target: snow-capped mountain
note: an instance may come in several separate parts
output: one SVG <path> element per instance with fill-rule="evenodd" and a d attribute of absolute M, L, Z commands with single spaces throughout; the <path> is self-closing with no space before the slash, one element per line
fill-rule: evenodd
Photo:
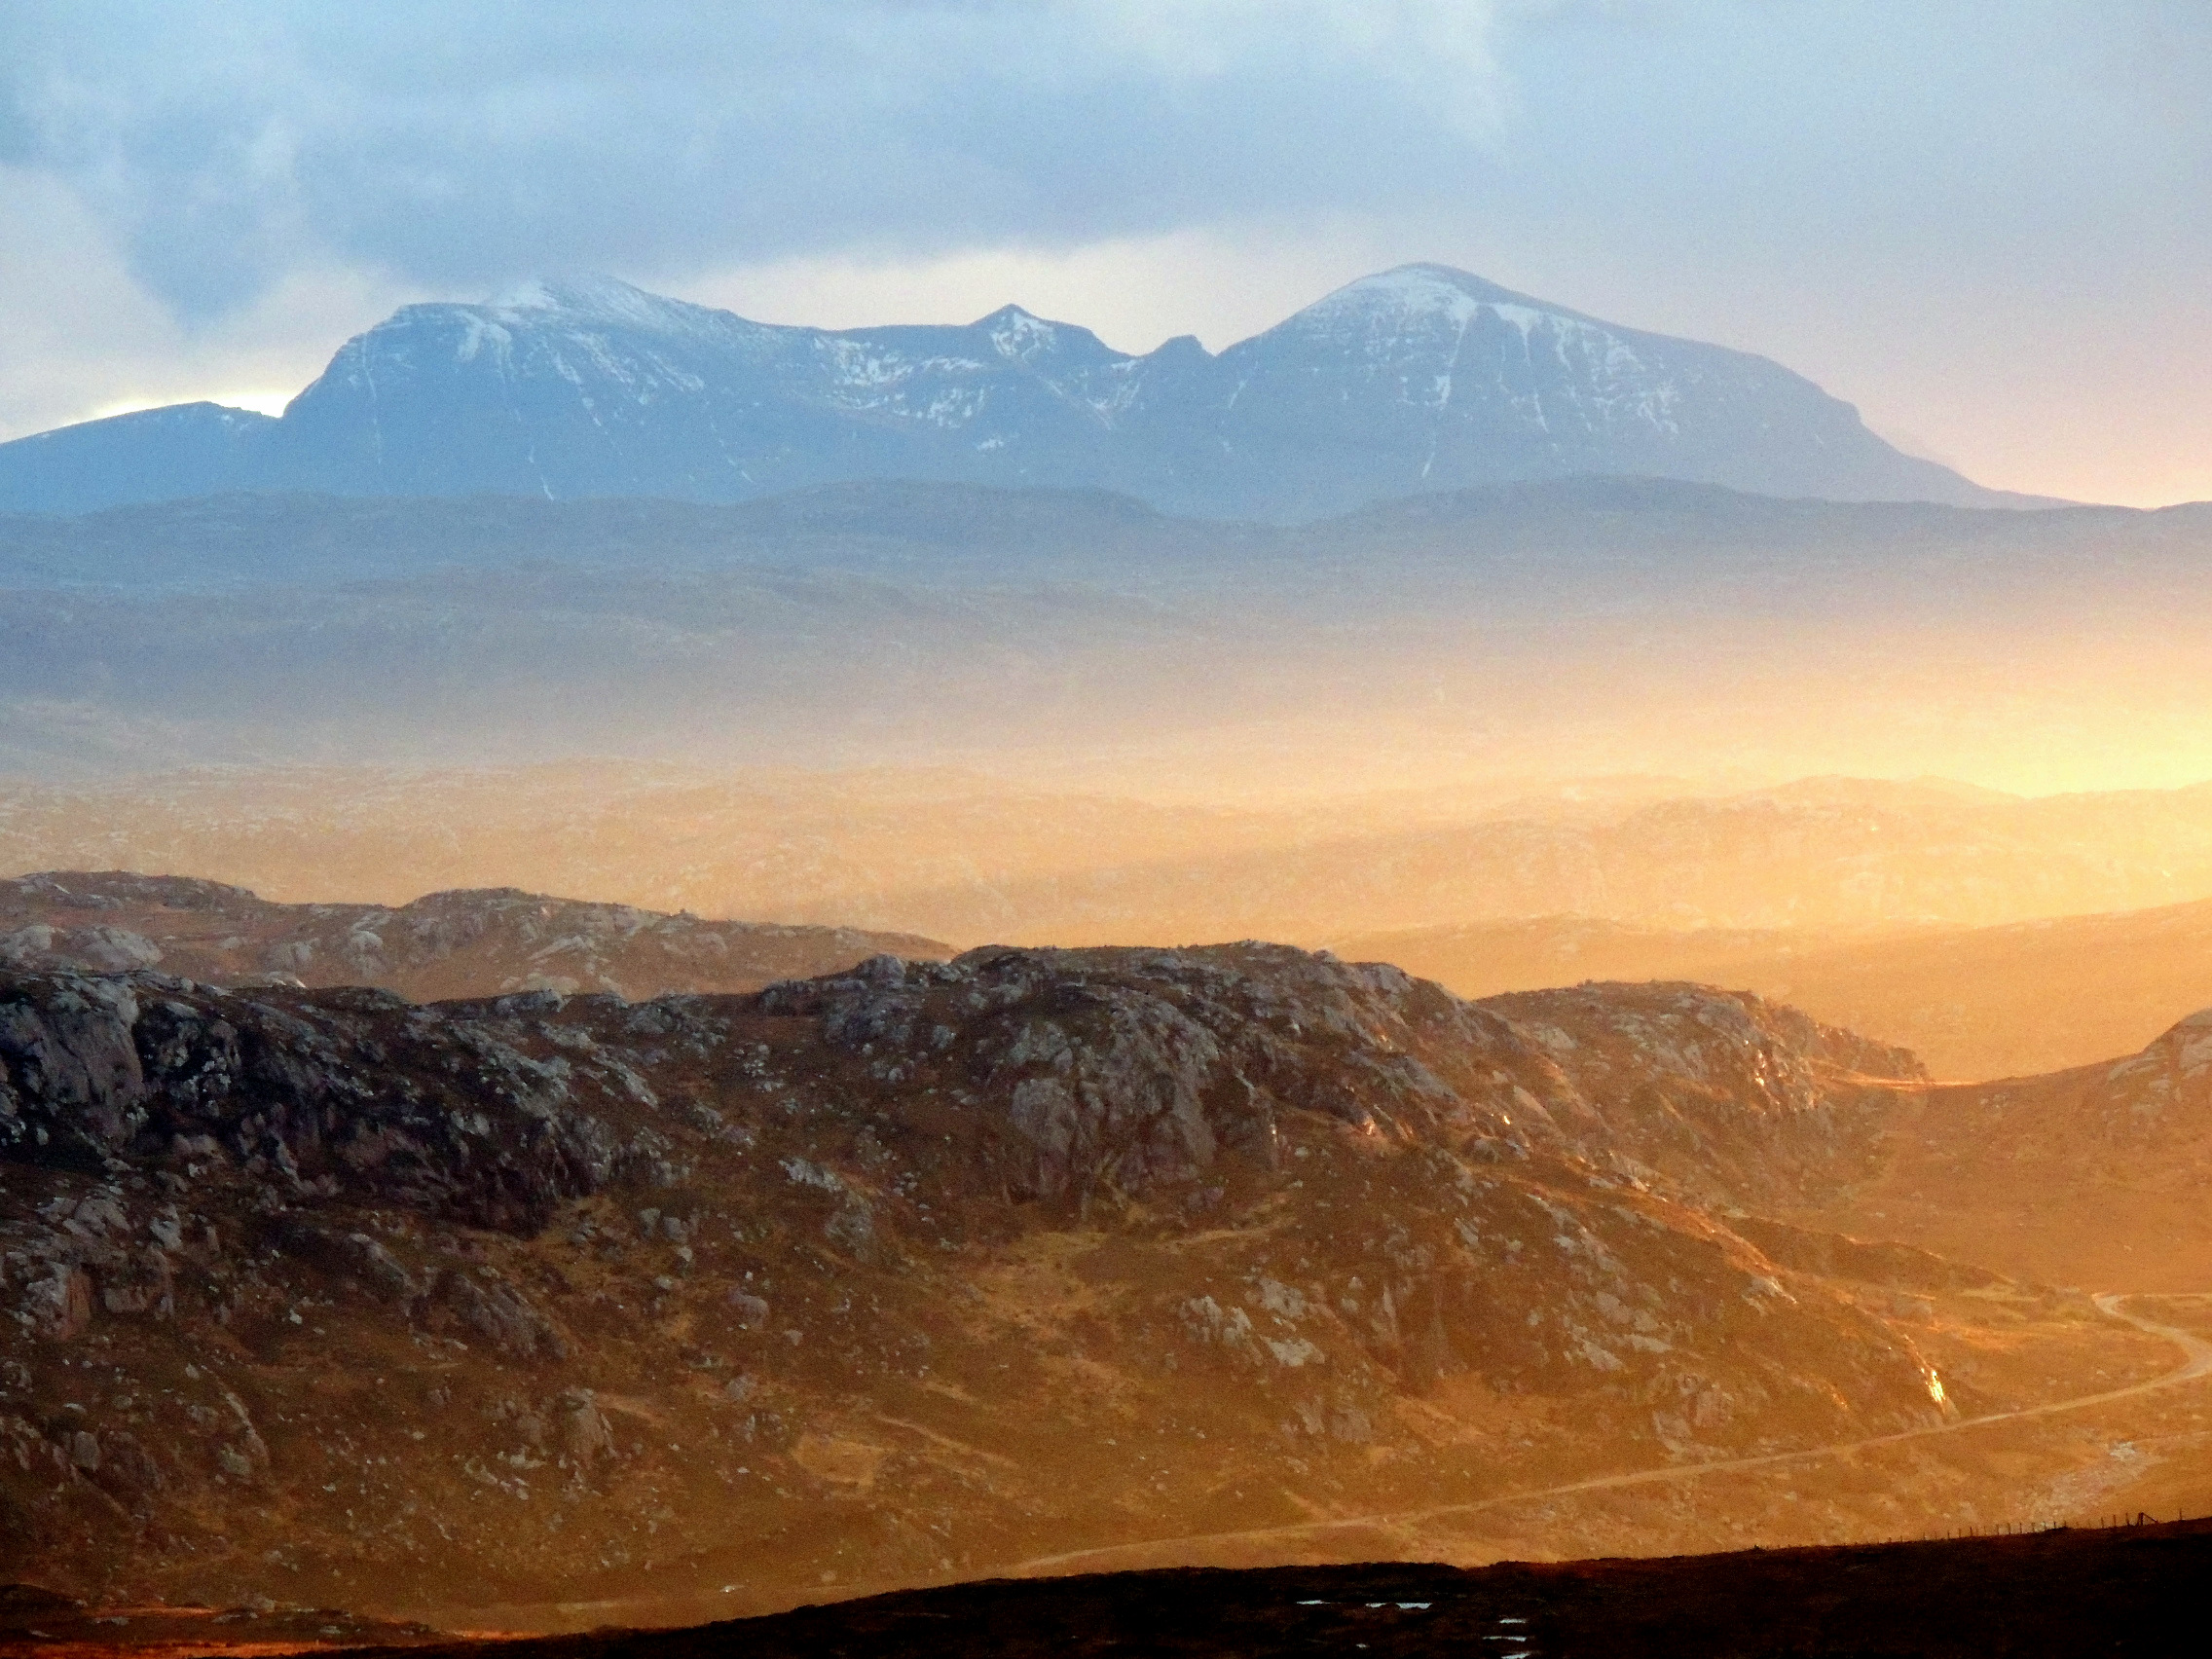
<path fill-rule="evenodd" d="M 526 283 L 481 305 L 412 305 L 346 345 L 277 421 L 196 404 L 87 424 L 0 446 L 0 509 L 60 511 L 243 488 L 293 488 L 374 495 L 641 496 L 731 501 L 837 479 L 900 478 L 1121 489 L 1168 511 L 1296 520 L 1427 490 L 1583 473 L 1698 479 L 1769 495 L 1984 503 L 2005 499 L 1943 467 L 1902 455 L 1866 429 L 1854 409 L 1766 358 L 1606 324 L 1442 266 L 1412 265 L 1358 280 L 1216 356 L 1186 336 L 1140 356 L 1114 351 L 1089 331 L 1008 307 L 965 326 L 898 326 L 836 331 L 762 324 L 597 277 Z"/>

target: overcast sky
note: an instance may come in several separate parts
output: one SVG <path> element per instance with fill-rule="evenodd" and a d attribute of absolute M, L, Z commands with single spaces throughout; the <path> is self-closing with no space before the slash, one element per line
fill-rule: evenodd
<path fill-rule="evenodd" d="M 1217 350 L 1370 269 L 1431 258 L 1613 320 L 1765 352 L 1859 404 L 1877 430 L 1998 487 L 2147 504 L 2212 497 L 2212 18 L 2209 0 L 835 0 L 318 4 L 44 0 L 0 6 L 0 437 L 140 404 L 203 396 L 273 407 L 313 377 L 340 342 L 410 298 L 476 298 L 529 273 L 589 268 L 772 321 L 967 320 L 1012 299 L 1137 350 L 1188 331 Z"/>

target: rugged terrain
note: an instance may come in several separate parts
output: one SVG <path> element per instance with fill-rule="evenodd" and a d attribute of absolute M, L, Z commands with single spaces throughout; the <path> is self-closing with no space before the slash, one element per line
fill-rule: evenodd
<path fill-rule="evenodd" d="M 0 1195 L 5 1525 L 23 1573 L 84 1593 L 424 1609 L 527 1602 L 536 1622 L 594 1619 L 589 1603 L 784 1605 L 811 1587 L 965 1576 L 1047 1553 L 1500 1494 L 1627 1466 L 1682 1463 L 1908 1430 L 2049 1387 L 2034 1367 L 2093 1338 L 2124 1376 L 2156 1376 L 2162 1346 L 2111 1333 L 2086 1305 L 1907 1253 L 1845 1261 L 1811 1233 L 1722 1215 L 1862 1176 L 1911 1059 L 1749 998 L 1659 985 L 1468 1004 L 1399 973 L 1267 945 L 1193 951 L 977 951 L 948 964 L 885 959 L 745 997 L 516 996 L 415 1008 L 373 989 L 219 991 L 155 973 L 13 975 L 0 1014 L 9 1147 Z M 1961 1331 L 1931 1331 L 1918 1286 L 1975 1289 L 1980 1317 L 2057 1333 L 2027 1364 L 1988 1344 L 1964 1394 L 1939 1382 Z"/>
<path fill-rule="evenodd" d="M 603 992 L 634 999 L 672 991 L 716 992 L 755 990 L 776 980 L 834 972 L 887 951 L 924 960 L 951 952 L 920 937 L 834 928 L 722 922 L 498 889 L 434 893 L 400 905 L 270 903 L 243 889 L 203 880 L 116 872 L 51 871 L 0 882 L 0 970 L 109 973 L 158 967 L 167 974 L 207 983 L 381 987 L 414 1001 L 532 990 Z"/>

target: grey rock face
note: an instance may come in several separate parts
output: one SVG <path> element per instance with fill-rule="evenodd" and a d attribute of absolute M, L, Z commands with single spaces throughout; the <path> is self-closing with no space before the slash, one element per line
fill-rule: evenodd
<path fill-rule="evenodd" d="M 1687 986 L 1606 986 L 1468 1003 L 1386 964 L 1353 964 L 1282 946 L 1250 943 L 1193 950 L 975 950 L 945 965 L 876 958 L 845 976 L 772 987 L 760 996 L 763 1011 L 814 1019 L 826 1044 L 858 1058 L 876 1083 L 901 1088 L 949 1087 L 1003 1127 L 1000 1173 L 1011 1191 L 1080 1205 L 1103 1191 L 1131 1195 L 1198 1178 L 1229 1153 L 1274 1166 L 1282 1113 L 1318 1112 L 1377 1140 L 1442 1139 L 1505 1159 L 1567 1153 L 1644 1170 L 1677 1166 L 1716 1195 L 1736 1197 L 1775 1161 L 1816 1186 L 1864 1143 L 1879 1115 L 1853 1077 L 1919 1078 L 1916 1058 L 1749 997 Z"/>
<path fill-rule="evenodd" d="M 132 1035 L 140 1010 L 128 984 L 110 980 L 72 977 L 53 985 L 46 996 L 10 998 L 0 1004 L 0 1139 L 53 1149 L 56 1160 L 73 1153 L 97 1160 L 100 1148 L 123 1145 L 143 1125 L 144 1075 Z"/>
<path fill-rule="evenodd" d="M 447 1270 L 439 1278 L 437 1301 L 452 1311 L 463 1327 L 512 1357 L 527 1359 L 539 1356 L 556 1361 L 568 1357 L 569 1346 L 526 1296 L 507 1284 L 482 1282 L 457 1270 Z"/>
<path fill-rule="evenodd" d="M 1140 357 L 1112 350 L 1088 330 L 1009 307 L 968 325 L 830 330 L 764 325 L 601 279 L 525 285 L 486 304 L 411 306 L 348 344 L 276 423 L 195 404 L 0 444 L 0 510 L 60 511 L 248 488 L 311 489 L 360 495 L 647 496 L 732 501 L 837 480 L 900 478 L 1121 490 L 1170 511 L 1284 520 L 1344 511 L 1382 498 L 1506 481 L 1601 472 L 1703 480 L 1771 495 L 1976 503 L 1998 498 L 1948 469 L 1904 456 L 1867 430 L 1852 408 L 1763 357 L 1607 324 L 1442 266 L 1414 265 L 1361 279 L 1216 357 L 1186 337 Z"/>
<path fill-rule="evenodd" d="M 62 1342 L 73 1339 L 87 1328 L 93 1314 L 91 1277 L 82 1269 L 56 1262 L 47 1276 L 33 1281 L 24 1291 L 20 1305 L 32 1334 L 49 1341 Z"/>
<path fill-rule="evenodd" d="M 305 996 L 224 996 L 156 976 L 102 978 L 65 974 L 0 978 L 0 1156 L 96 1169 L 115 1157 L 199 1157 L 269 1171 L 293 1190 L 358 1191 L 494 1227 L 534 1228 L 559 1199 L 594 1190 L 613 1167 L 614 1148 L 605 1127 L 575 1105 L 605 1084 L 530 1059 L 468 1023 L 424 1014 L 387 993 L 358 990 Z"/>

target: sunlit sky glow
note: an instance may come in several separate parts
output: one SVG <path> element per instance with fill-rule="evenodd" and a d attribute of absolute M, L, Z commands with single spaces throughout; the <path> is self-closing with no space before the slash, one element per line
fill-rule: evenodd
<path fill-rule="evenodd" d="M 821 0 L 815 4 L 334 6 L 249 0 L 217 11 L 150 0 L 5 8 L 0 32 L 0 437 L 135 406 L 202 396 L 270 408 L 313 376 L 339 341 L 411 298 L 474 298 L 533 271 L 589 268 L 772 321 L 966 320 L 1012 299 L 1136 350 L 1187 331 L 1219 349 L 1366 270 L 1432 258 L 1613 320 L 1763 351 L 1859 404 L 1876 429 L 1997 487 L 2145 504 L 2212 497 L 2212 313 L 2200 296 L 2212 221 L 2212 11 L 2195 0 L 1852 1 L 1710 0 Z"/>

